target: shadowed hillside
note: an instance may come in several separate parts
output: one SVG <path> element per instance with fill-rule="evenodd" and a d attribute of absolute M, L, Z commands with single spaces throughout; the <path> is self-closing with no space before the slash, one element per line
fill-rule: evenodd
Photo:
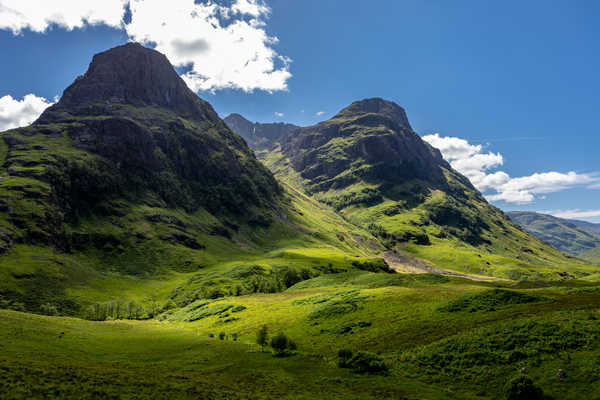
<path fill-rule="evenodd" d="M 103 301 L 134 301 L 147 307 L 143 314 L 153 316 L 156 303 L 161 307 L 187 303 L 201 297 L 213 297 L 231 293 L 279 291 L 287 284 L 326 272 L 357 268 L 351 263 L 375 255 L 380 246 L 371 234 L 346 222 L 327 207 L 282 186 L 255 157 L 242 138 L 230 130 L 209 105 L 188 89 L 164 55 L 133 42 L 95 55 L 87 72 L 66 89 L 59 103 L 47 109 L 33 125 L 4 132 L 0 144 L 0 250 L 0 307 L 37 311 L 54 306 L 60 313 L 82 315 L 90 304 Z M 250 274 L 224 274 L 231 268 L 250 269 Z"/>

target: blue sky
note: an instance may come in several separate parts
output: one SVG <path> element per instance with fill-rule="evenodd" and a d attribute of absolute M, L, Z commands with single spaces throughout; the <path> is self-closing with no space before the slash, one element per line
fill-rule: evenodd
<path fill-rule="evenodd" d="M 306 126 L 327 118 L 355 100 L 370 97 L 384 97 L 404 107 L 415 130 L 439 148 L 458 170 L 466 174 L 494 203 L 505 210 L 536 210 L 600 223 L 600 165 L 598 161 L 600 110 L 600 3 L 593 1 L 407 1 L 267 0 L 223 0 L 216 3 L 187 1 L 131 0 L 124 23 L 123 0 L 83 1 L 0 0 L 0 124 L 24 124 L 86 69 L 94 53 L 135 39 L 164 51 L 192 87 L 223 116 L 235 111 L 254 121 L 284 121 Z M 24 8 L 30 2 L 38 7 Z"/>

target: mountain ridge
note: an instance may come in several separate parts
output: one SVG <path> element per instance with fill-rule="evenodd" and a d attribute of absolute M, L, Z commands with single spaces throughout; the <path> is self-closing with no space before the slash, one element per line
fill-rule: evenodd
<path fill-rule="evenodd" d="M 298 128 L 299 126 L 282 122 L 266 123 L 251 122 L 239 114 L 233 113 L 223 119 L 227 126 L 245 139 L 248 144 L 253 150 L 258 151 L 267 149 L 280 139 L 284 135 L 289 132 Z"/>
<path fill-rule="evenodd" d="M 587 227 L 596 227 L 597 224 L 588 223 L 584 221 L 575 221 L 535 212 L 531 212 L 514 211 L 512 212 L 506 212 L 508 216 L 527 230 L 540 239 L 545 241 L 554 247 L 571 255 L 579 256 L 600 246 L 600 234 L 591 230 Z"/>

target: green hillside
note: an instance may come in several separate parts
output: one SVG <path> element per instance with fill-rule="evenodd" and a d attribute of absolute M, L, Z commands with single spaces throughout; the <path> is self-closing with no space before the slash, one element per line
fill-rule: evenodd
<path fill-rule="evenodd" d="M 313 278 L 278 294 L 255 294 L 193 303 L 184 310 L 162 313 L 156 321 L 119 321 L 93 322 L 61 317 L 47 317 L 0 310 L 0 368 L 3 372 L 0 388 L 1 398 L 61 398 L 270 399 L 275 398 L 294 399 L 328 398 L 335 399 L 506 399 L 506 384 L 522 375 L 527 376 L 552 399 L 600 397 L 597 371 L 600 354 L 597 304 L 600 300 L 599 287 L 569 282 L 563 286 L 517 287 L 446 278 L 435 275 L 396 275 L 354 272 Z M 388 368 L 386 373 L 358 373 L 338 366 L 340 349 L 372 353 L 367 357 L 381 358 Z M 297 343 L 297 349 L 285 357 L 275 357 L 269 347 L 263 353 L 255 341 L 256 333 L 266 323 L 271 338 L 282 331 Z M 556 376 L 559 368 L 566 372 L 566 378 Z"/>
<path fill-rule="evenodd" d="M 0 399 L 393 399 L 514 399 L 514 390 L 528 391 L 532 399 L 553 398 L 599 398 L 600 334 L 600 267 L 556 250 L 519 227 L 493 206 L 412 130 L 403 108 L 378 98 L 354 103 L 327 122 L 286 132 L 259 161 L 243 139 L 227 127 L 210 106 L 187 88 L 165 57 L 157 52 L 132 43 L 96 55 L 89 67 L 33 125 L 1 133 L 0 148 Z"/>
<path fill-rule="evenodd" d="M 132 303 L 140 315 L 153 316 L 162 308 L 184 305 L 198 298 L 209 298 L 235 293 L 279 291 L 297 281 L 324 273 L 359 268 L 362 262 L 379 255 L 381 247 L 370 233 L 343 220 L 333 210 L 277 182 L 241 139 L 226 127 L 209 104 L 201 100 L 188 89 L 162 54 L 133 43 L 96 55 L 87 73 L 69 86 L 58 103 L 47 110 L 32 126 L 4 132 L 0 144 L 1 247 L 0 268 L 0 306 L 36 312 L 51 308 L 65 315 L 85 315 L 90 306 L 105 302 Z M 153 87 L 135 79 L 149 74 Z"/>
<path fill-rule="evenodd" d="M 580 258 L 596 263 L 600 263 L 600 246 L 599 245 L 598 247 L 585 251 L 580 254 L 579 255 Z"/>
<path fill-rule="evenodd" d="M 525 229 L 537 237 L 556 248 L 562 251 L 576 256 L 580 256 L 600 245 L 600 235 L 588 229 L 577 221 L 572 221 L 547 215 L 531 212 L 508 212 L 508 216 Z M 593 224 L 588 225 L 593 226 Z"/>
<path fill-rule="evenodd" d="M 331 119 L 312 126 L 293 131 L 281 138 L 279 144 L 262 159 L 279 180 L 300 188 L 320 201 L 333 207 L 346 219 L 367 229 L 389 248 L 404 256 L 410 255 L 427 260 L 437 267 L 466 274 L 491 276 L 510 279 L 557 279 L 582 277 L 595 272 L 596 268 L 559 252 L 523 230 L 498 209 L 488 203 L 466 178 L 455 171 L 442 158 L 439 152 L 420 139 L 410 126 L 404 110 L 395 104 L 381 99 L 367 99 L 350 105 Z"/>

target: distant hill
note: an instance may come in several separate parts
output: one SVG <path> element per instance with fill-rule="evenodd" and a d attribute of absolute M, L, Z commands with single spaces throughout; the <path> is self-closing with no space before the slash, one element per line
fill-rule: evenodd
<path fill-rule="evenodd" d="M 579 256 L 594 249 L 600 245 L 600 224 L 594 224 L 582 221 L 574 221 L 543 214 L 532 212 L 507 212 L 510 218 L 537 237 L 558 249 L 572 255 Z"/>
<path fill-rule="evenodd" d="M 253 123 L 248 120 L 239 114 L 234 113 L 229 115 L 223 120 L 229 128 L 245 139 L 250 148 L 254 150 L 262 150 L 268 148 L 276 142 L 281 137 L 285 134 L 299 127 L 295 125 L 286 123 Z"/>
<path fill-rule="evenodd" d="M 600 245 L 595 248 L 584 252 L 579 255 L 579 257 L 585 260 L 592 261 L 590 262 L 600 263 Z"/>
<path fill-rule="evenodd" d="M 572 223 L 580 227 L 597 234 L 600 235 L 600 223 L 592 223 L 584 221 L 574 220 L 570 220 Z"/>

